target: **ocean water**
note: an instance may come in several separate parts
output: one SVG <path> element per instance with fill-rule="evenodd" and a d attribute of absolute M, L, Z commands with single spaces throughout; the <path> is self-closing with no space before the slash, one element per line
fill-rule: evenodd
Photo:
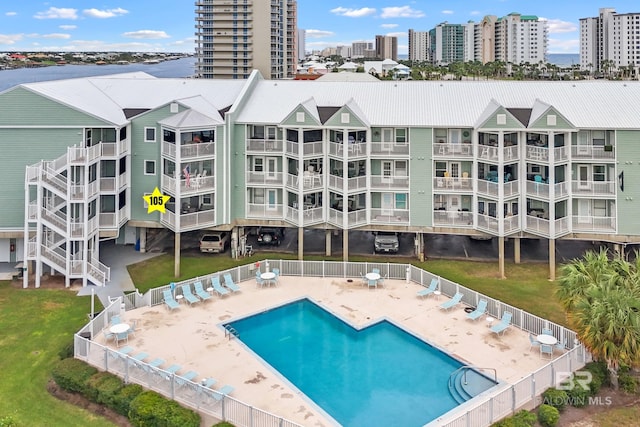
<path fill-rule="evenodd" d="M 573 65 L 576 65 L 580 63 L 580 57 L 579 53 L 573 53 L 571 54 L 548 54 L 548 62 L 556 65 L 562 67 L 569 67 Z"/>
<path fill-rule="evenodd" d="M 173 78 L 192 77 L 195 72 L 195 58 L 188 57 L 175 60 L 166 61 L 155 64 L 147 64 L 137 63 L 125 65 L 71 65 L 5 70 L 0 70 L 0 92 L 22 83 L 30 83 L 43 81 L 67 79 L 142 71 L 156 77 Z"/>

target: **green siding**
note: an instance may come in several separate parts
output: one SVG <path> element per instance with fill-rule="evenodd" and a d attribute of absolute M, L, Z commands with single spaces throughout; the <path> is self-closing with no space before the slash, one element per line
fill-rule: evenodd
<path fill-rule="evenodd" d="M 82 128 L 72 129 L 0 129 L 0 169 L 2 173 L 2 184 L 0 188 L 0 218 L 2 227 L 10 227 L 23 228 L 24 224 L 25 182 L 25 172 L 26 166 L 35 164 L 42 160 L 52 160 L 66 153 L 66 147 L 72 146 L 80 142 Z M 32 146 L 29 142 L 33 142 Z"/>
<path fill-rule="evenodd" d="M 333 115 L 326 121 L 325 126 L 331 127 L 344 128 L 361 128 L 366 127 L 366 124 L 355 114 L 346 106 L 341 108 Z M 348 113 L 350 119 L 348 123 L 343 123 L 341 119 L 341 113 Z"/>
<path fill-rule="evenodd" d="M 320 124 L 315 117 L 310 114 L 303 106 L 298 106 L 282 123 L 283 126 L 294 127 L 315 126 L 319 126 Z M 304 113 L 305 122 L 298 122 L 296 117 L 298 112 Z"/>
<path fill-rule="evenodd" d="M 619 161 L 617 167 L 617 174 L 624 173 L 624 192 L 617 185 L 617 201 L 616 203 L 618 215 L 617 219 L 618 229 L 618 234 L 626 234 L 635 235 L 639 234 L 638 220 L 637 220 L 640 209 L 640 186 L 636 184 L 640 181 L 640 166 L 636 164 L 625 164 L 625 159 L 636 159 L 640 158 L 640 131 L 617 131 L 615 148 L 616 152 L 616 157 Z"/>
<path fill-rule="evenodd" d="M 512 116 L 507 110 L 503 108 L 499 108 L 491 117 L 480 126 L 479 130 L 486 129 L 524 129 L 524 125 Z M 506 115 L 506 124 L 502 125 L 497 125 L 497 115 L 504 114 Z"/>
<path fill-rule="evenodd" d="M 432 217 L 431 213 L 433 209 L 432 190 L 432 184 L 433 166 L 431 161 L 432 155 L 432 139 L 433 131 L 429 128 L 411 128 L 409 131 L 409 140 L 411 157 L 409 163 L 410 189 L 409 197 L 410 217 L 410 224 L 413 226 L 432 226 Z"/>
<path fill-rule="evenodd" d="M 71 126 L 94 127 L 113 126 L 112 124 L 56 102 L 20 87 L 0 95 L 0 126 L 20 127 L 25 126 Z M 75 142 L 80 142 L 78 137 Z"/>
<path fill-rule="evenodd" d="M 570 123 L 560 114 L 553 108 L 550 108 L 546 113 L 533 123 L 528 124 L 530 129 L 546 129 L 550 130 L 557 129 L 572 129 L 575 127 Z M 547 116 L 554 115 L 556 116 L 556 126 L 549 126 L 547 123 Z"/>
<path fill-rule="evenodd" d="M 231 169 L 228 174 L 231 178 L 233 185 L 231 185 L 230 203 L 231 219 L 238 218 L 245 218 L 246 214 L 245 210 L 246 188 L 246 148 L 245 144 L 246 134 L 246 126 L 242 125 L 234 125 L 233 140 L 231 143 L 232 149 L 230 164 Z"/>

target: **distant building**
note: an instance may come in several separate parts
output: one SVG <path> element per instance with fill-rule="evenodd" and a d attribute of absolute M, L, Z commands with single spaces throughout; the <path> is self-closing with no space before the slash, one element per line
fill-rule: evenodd
<path fill-rule="evenodd" d="M 352 50 L 351 46 L 337 46 L 336 51 L 336 55 L 340 56 L 344 58 L 351 58 L 352 54 Z"/>
<path fill-rule="evenodd" d="M 352 47 L 351 58 L 363 58 L 367 57 L 368 58 L 372 57 L 367 54 L 367 50 L 369 52 L 374 51 L 374 47 L 372 42 L 362 41 L 352 42 Z"/>
<path fill-rule="evenodd" d="M 430 31 L 431 50 L 433 53 L 432 61 L 436 64 L 441 65 L 447 65 L 454 62 L 464 62 L 464 57 L 465 27 L 459 24 L 450 24 L 445 22 L 438 25 Z"/>
<path fill-rule="evenodd" d="M 609 64 L 616 68 L 632 66 L 637 69 L 640 65 L 640 13 L 617 14 L 614 8 L 600 8 L 598 17 L 580 18 L 580 65 L 582 69 L 590 69 L 596 71 L 603 71 L 603 61 L 613 61 Z"/>
<path fill-rule="evenodd" d="M 375 47 L 376 51 L 376 58 L 381 59 L 391 59 L 397 61 L 398 57 L 397 50 L 397 37 L 393 36 L 376 35 L 375 37 L 376 43 Z"/>
<path fill-rule="evenodd" d="M 302 29 L 298 29 L 297 47 L 298 55 L 298 59 L 301 60 L 305 58 L 306 56 L 306 30 Z"/>
<path fill-rule="evenodd" d="M 499 18 L 495 24 L 495 60 L 516 64 L 529 63 L 547 62 L 548 22 L 540 19 L 536 16 L 528 16 L 517 13 L 512 13 L 504 17 Z"/>
<path fill-rule="evenodd" d="M 412 29 L 408 29 L 408 59 L 411 61 L 416 61 L 420 62 L 425 61 L 430 61 L 431 59 L 430 51 L 429 32 L 425 31 L 415 31 Z"/>
<path fill-rule="evenodd" d="M 244 79 L 248 78 L 253 69 L 258 69 L 266 78 L 275 79 L 290 78 L 295 74 L 298 52 L 296 47 L 297 29 L 297 0 L 282 0 L 272 7 L 272 3 L 258 0 L 245 0 L 242 4 L 225 0 L 197 0 L 196 5 L 196 67 L 197 75 L 202 78 Z"/>

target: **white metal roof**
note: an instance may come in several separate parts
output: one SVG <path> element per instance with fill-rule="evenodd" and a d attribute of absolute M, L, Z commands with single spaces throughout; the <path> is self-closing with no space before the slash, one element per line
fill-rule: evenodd
<path fill-rule="evenodd" d="M 278 123 L 303 101 L 314 98 L 318 106 L 330 106 L 339 107 L 346 104 L 352 97 L 372 126 L 412 126 L 473 127 L 483 115 L 492 99 L 506 108 L 533 108 L 540 103 L 549 104 L 578 128 L 627 129 L 640 129 L 640 82 L 621 82 L 599 81 L 571 82 L 470 81 L 385 81 L 372 83 L 364 82 L 330 82 L 318 80 L 314 82 L 264 80 L 257 83 L 250 96 L 254 99 L 269 100 L 268 104 L 248 100 L 237 116 L 238 122 Z"/>

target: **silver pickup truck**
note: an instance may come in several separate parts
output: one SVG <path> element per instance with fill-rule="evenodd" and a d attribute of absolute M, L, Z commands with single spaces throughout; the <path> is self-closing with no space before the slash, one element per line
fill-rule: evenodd
<path fill-rule="evenodd" d="M 374 239 L 374 248 L 375 252 L 380 252 L 397 253 L 399 249 L 399 243 L 398 234 L 394 232 L 377 232 Z"/>
<path fill-rule="evenodd" d="M 203 235 L 200 240 L 200 251 L 202 252 L 219 253 L 224 252 L 229 245 L 229 233 L 225 232 L 211 232 Z"/>

